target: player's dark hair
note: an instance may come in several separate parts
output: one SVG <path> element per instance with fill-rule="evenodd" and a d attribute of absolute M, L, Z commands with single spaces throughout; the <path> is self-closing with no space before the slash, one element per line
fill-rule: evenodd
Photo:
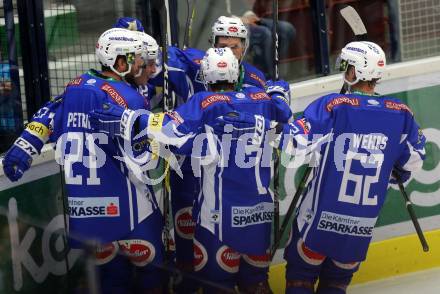
<path fill-rule="evenodd" d="M 218 81 L 217 83 L 213 84 L 209 84 L 210 89 L 215 92 L 224 91 L 230 91 L 234 89 L 235 85 L 234 83 L 231 83 L 227 81 Z"/>

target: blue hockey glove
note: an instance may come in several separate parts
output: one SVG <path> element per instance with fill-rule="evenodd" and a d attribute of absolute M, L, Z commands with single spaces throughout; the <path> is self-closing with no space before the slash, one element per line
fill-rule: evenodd
<path fill-rule="evenodd" d="M 391 175 L 390 181 L 388 181 L 392 184 L 398 184 L 399 182 L 403 184 L 404 183 L 409 180 L 411 176 L 411 172 L 405 170 L 400 167 L 395 166 Z M 396 176 L 397 174 L 397 178 Z"/>
<path fill-rule="evenodd" d="M 44 144 L 39 138 L 31 134 L 27 131 L 24 131 L 20 137 L 19 136 L 6 154 L 3 160 L 3 167 L 5 175 L 13 182 L 18 180 L 21 178 L 25 171 L 29 169 L 31 165 L 34 158 L 39 155 L 42 148 Z"/>
<path fill-rule="evenodd" d="M 144 28 L 140 20 L 130 17 L 120 17 L 114 25 L 113 27 L 116 28 L 124 28 L 130 30 L 144 32 Z"/>
<path fill-rule="evenodd" d="M 283 97 L 287 104 L 288 103 L 290 102 L 290 88 L 289 83 L 283 80 L 274 81 L 270 80 L 268 80 L 266 84 L 266 93 L 270 95 L 271 96 L 277 94 Z"/>
<path fill-rule="evenodd" d="M 262 144 L 265 132 L 269 129 L 271 124 L 269 120 L 260 115 L 253 115 L 243 112 L 231 112 L 226 115 L 218 117 L 215 124 L 214 129 L 217 134 L 230 133 L 232 134 L 232 138 L 239 139 L 242 135 L 250 133 L 253 134 L 253 138 L 256 144 Z"/>
<path fill-rule="evenodd" d="M 108 135 L 113 137 L 117 136 L 121 136 L 121 121 L 123 116 L 126 111 L 130 111 L 118 105 L 114 104 L 110 104 L 106 103 L 107 104 L 103 104 L 103 108 L 101 109 L 92 110 L 89 114 L 89 117 L 91 128 L 99 132 L 107 133 Z"/>

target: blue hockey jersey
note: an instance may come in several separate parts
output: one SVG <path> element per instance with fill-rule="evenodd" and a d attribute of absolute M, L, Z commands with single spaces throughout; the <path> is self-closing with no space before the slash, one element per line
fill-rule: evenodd
<path fill-rule="evenodd" d="M 425 139 L 408 106 L 396 98 L 350 94 L 346 95 L 331 94 L 318 99 L 308 106 L 304 112 L 304 117 L 290 124 L 290 129 L 283 132 L 293 134 L 307 134 L 309 141 L 318 142 L 320 138 L 326 138 L 315 146 L 320 155 L 311 180 L 300 206 L 297 221 L 299 230 L 306 245 L 313 250 L 341 262 L 354 262 L 364 260 L 380 210 L 385 200 L 390 175 L 395 165 L 409 171 L 420 170 L 425 154 L 424 146 Z"/>
<path fill-rule="evenodd" d="M 170 85 L 170 89 L 176 93 L 177 97 L 177 105 L 181 105 L 185 102 L 195 93 L 207 90 L 200 76 L 200 63 L 206 53 L 204 51 L 193 48 L 188 48 L 183 50 L 173 46 L 168 46 L 168 73 Z M 249 87 L 256 87 L 261 89 L 265 89 L 266 81 L 263 73 L 253 66 L 245 62 L 241 63 L 240 78 L 237 87 L 237 91 L 240 91 Z M 163 72 L 151 81 L 150 81 L 152 85 L 161 86 L 163 83 Z M 182 170 L 189 172 L 191 172 L 190 160 L 188 158 L 183 161 Z"/>
<path fill-rule="evenodd" d="M 261 89 L 254 87 L 249 87 L 246 93 L 240 92 L 199 92 L 173 112 L 166 114 L 162 124 L 168 127 L 170 122 L 176 125 L 176 134 L 205 134 L 191 137 L 191 142 L 184 145 L 174 151 L 181 154 L 190 155 L 199 159 L 194 162 L 193 168 L 197 169 L 201 164 L 201 192 L 195 207 L 194 215 L 198 223 L 216 235 L 220 240 L 241 253 L 264 255 L 270 243 L 271 224 L 273 215 L 273 204 L 272 193 L 269 189 L 271 176 L 272 148 L 268 149 L 245 147 L 241 140 L 233 140 L 227 132 L 216 139 L 209 127 L 204 127 L 213 123 L 217 117 L 233 112 L 245 112 L 261 115 L 270 120 L 275 120 L 286 123 L 292 115 L 290 109 L 284 100 L 275 95 L 271 98 Z"/>
<path fill-rule="evenodd" d="M 149 216 L 157 206 L 152 189 L 145 184 L 135 181 L 124 163 L 114 157 L 121 155 L 121 147 L 119 139 L 113 139 L 102 133 L 96 133 L 91 130 L 88 115 L 91 110 L 101 108 L 104 103 L 112 102 L 129 109 L 142 109 L 146 106 L 144 99 L 134 88 L 122 81 L 117 81 L 103 76 L 97 72 L 92 70 L 71 81 L 67 86 L 64 93 L 44 107 L 34 116 L 34 120 L 46 124 L 49 118 L 53 131 L 49 139 L 57 144 L 58 163 L 63 164 L 68 198 L 69 230 L 70 235 L 76 238 L 97 240 L 104 243 L 120 239 L 134 229 L 136 225 Z"/>

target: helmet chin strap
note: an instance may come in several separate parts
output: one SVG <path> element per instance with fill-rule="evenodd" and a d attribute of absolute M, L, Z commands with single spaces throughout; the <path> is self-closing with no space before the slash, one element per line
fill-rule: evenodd
<path fill-rule="evenodd" d="M 248 49 L 248 46 L 246 44 L 246 40 L 242 40 L 242 43 L 244 47 L 242 54 L 240 59 L 238 60 L 240 65 L 241 65 L 244 60 L 245 57 Z"/>
<path fill-rule="evenodd" d="M 143 72 L 143 68 L 141 67 L 138 72 L 138 74 L 137 72 L 134 76 L 134 78 L 137 78 L 141 76 Z"/>

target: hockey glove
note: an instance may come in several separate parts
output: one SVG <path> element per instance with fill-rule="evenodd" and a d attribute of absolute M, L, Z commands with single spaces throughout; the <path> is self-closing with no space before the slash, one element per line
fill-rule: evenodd
<path fill-rule="evenodd" d="M 403 169 L 401 167 L 395 166 L 391 175 L 389 182 L 392 184 L 404 183 L 408 181 L 409 180 L 411 176 L 411 172 Z M 396 176 L 397 174 L 397 178 Z"/>
<path fill-rule="evenodd" d="M 232 134 L 232 138 L 239 139 L 245 134 L 253 134 L 252 138 L 255 144 L 262 144 L 265 132 L 271 128 L 271 122 L 260 115 L 253 115 L 243 112 L 231 112 L 226 115 L 218 117 L 215 124 L 214 129 L 217 134 L 230 133 Z"/>
<path fill-rule="evenodd" d="M 270 80 L 268 80 L 266 84 L 266 93 L 271 96 L 275 95 L 275 94 L 283 100 L 288 104 L 289 104 L 290 100 L 290 88 L 289 83 L 283 80 L 274 81 Z"/>
<path fill-rule="evenodd" d="M 3 160 L 3 167 L 5 175 L 12 181 L 16 181 L 21 178 L 25 171 L 29 169 L 34 158 L 35 158 L 40 154 L 41 150 L 49 135 L 49 129 L 44 125 L 37 122 L 30 122 L 20 137 L 17 138 L 13 145 L 6 154 Z"/>
<path fill-rule="evenodd" d="M 105 103 L 102 109 L 93 110 L 89 113 L 89 117 L 91 128 L 99 132 L 107 133 L 110 137 L 121 136 L 127 139 L 131 137 L 124 133 L 127 129 L 127 124 L 128 118 L 135 112 L 124 108 L 118 105 Z"/>

